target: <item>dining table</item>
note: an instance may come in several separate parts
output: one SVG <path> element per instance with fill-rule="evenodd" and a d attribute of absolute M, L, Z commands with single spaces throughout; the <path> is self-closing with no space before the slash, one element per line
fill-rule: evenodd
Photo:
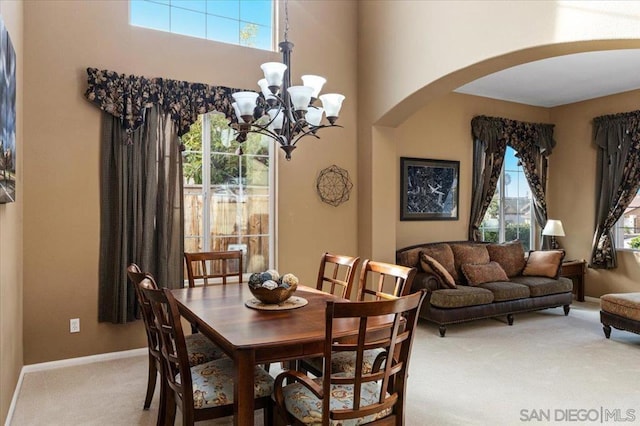
<path fill-rule="evenodd" d="M 254 298 L 246 284 L 228 284 L 176 289 L 172 290 L 182 316 L 197 327 L 200 333 L 206 336 L 223 349 L 228 356 L 234 360 L 234 425 L 254 425 L 254 365 L 293 360 L 323 354 L 325 335 L 325 309 L 328 301 L 347 300 L 309 287 L 299 285 L 295 293 L 295 297 L 307 301 L 306 305 L 288 309 L 271 309 L 263 310 L 247 306 L 247 302 Z M 358 322 L 353 319 L 339 319 L 334 322 L 334 335 L 338 337 L 352 335 L 357 332 Z M 382 328 L 389 323 L 382 319 L 368 323 L 368 329 Z"/>

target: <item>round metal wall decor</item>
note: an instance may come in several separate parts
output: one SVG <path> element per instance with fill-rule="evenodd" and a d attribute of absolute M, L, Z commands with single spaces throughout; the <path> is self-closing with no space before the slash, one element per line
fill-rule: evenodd
<path fill-rule="evenodd" d="M 335 165 L 333 165 L 322 170 L 318 176 L 316 184 L 317 192 L 322 201 L 335 207 L 347 201 L 351 192 L 353 185 L 350 179 L 348 171 Z"/>

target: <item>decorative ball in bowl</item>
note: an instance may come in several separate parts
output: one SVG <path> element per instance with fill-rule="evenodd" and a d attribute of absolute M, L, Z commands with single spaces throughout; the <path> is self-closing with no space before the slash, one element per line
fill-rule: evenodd
<path fill-rule="evenodd" d="M 269 270 L 261 273 L 254 273 L 250 276 L 248 284 L 250 290 L 256 299 L 265 304 L 279 304 L 290 298 L 297 289 L 298 279 L 295 275 L 288 273 L 281 276 L 276 270 Z"/>

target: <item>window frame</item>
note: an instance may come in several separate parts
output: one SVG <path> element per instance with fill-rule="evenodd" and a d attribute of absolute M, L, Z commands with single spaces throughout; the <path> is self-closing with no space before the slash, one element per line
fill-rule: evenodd
<path fill-rule="evenodd" d="M 615 250 L 622 251 L 636 252 L 640 252 L 640 248 L 624 247 L 624 220 L 628 210 L 640 210 L 640 189 L 638 191 L 628 207 L 626 208 L 621 217 L 617 220 L 612 229 L 613 239 Z M 638 201 L 638 203 L 634 205 L 634 201 Z M 635 229 L 637 225 L 634 225 L 634 231 Z M 640 233 L 637 234 L 640 236 Z"/>
<path fill-rule="evenodd" d="M 505 176 L 507 172 L 507 163 L 506 158 L 510 148 L 513 152 L 513 154 L 517 161 L 517 151 L 508 145 L 505 154 L 505 160 L 503 161 L 502 168 L 494 196 L 498 195 L 498 243 L 506 242 L 506 232 L 507 224 L 505 218 L 505 187 L 507 186 L 505 183 Z M 528 199 L 529 205 L 529 246 L 528 250 L 533 250 L 536 245 L 536 234 L 537 225 L 535 222 L 533 214 L 533 195 L 527 182 L 528 191 L 529 195 Z M 517 165 L 518 170 L 513 171 L 525 175 L 521 165 Z M 481 234 L 484 236 L 485 229 L 481 223 L 480 230 Z M 482 223 L 485 221 L 489 211 L 488 208 Z"/>
<path fill-rule="evenodd" d="M 237 17 L 232 17 L 219 13 L 219 9 L 208 10 L 210 1 L 204 0 L 194 0 L 203 2 L 204 11 L 194 9 L 186 7 L 175 0 L 129 0 L 128 15 L 128 22 L 130 26 L 175 34 L 188 37 L 193 37 L 238 46 L 274 52 L 278 51 L 278 37 L 279 27 L 278 6 L 276 0 L 264 0 L 270 2 L 270 23 L 268 27 L 262 22 L 252 22 L 242 19 L 242 4 L 252 4 L 246 0 L 237 0 L 238 12 Z M 173 21 L 174 15 L 179 13 L 202 14 L 204 35 L 185 32 L 179 32 L 177 28 L 173 28 Z M 134 22 L 134 3 L 141 5 L 154 5 L 158 7 L 166 7 L 168 14 L 168 22 L 141 20 Z M 247 30 L 247 25 L 254 25 L 268 34 L 269 42 L 264 44 L 258 42 L 256 46 L 244 43 L 241 37 L 242 32 Z M 238 29 L 237 33 L 224 32 L 224 37 L 215 37 L 214 32 L 210 32 L 210 20 L 218 20 L 220 19 L 237 24 Z"/>
<path fill-rule="evenodd" d="M 229 155 L 237 157 L 242 156 L 234 153 L 213 151 L 211 147 L 211 122 L 210 115 L 220 113 L 210 112 L 201 115 L 202 125 L 201 151 L 202 159 L 202 179 L 201 190 L 198 194 L 202 200 L 201 221 L 200 225 L 201 235 L 190 235 L 184 234 L 185 248 L 187 239 L 192 238 L 200 238 L 202 251 L 212 251 L 211 222 L 211 198 L 212 194 L 211 173 L 211 156 L 215 154 Z M 266 145 L 268 149 L 268 207 L 269 214 L 268 225 L 269 232 L 259 236 L 267 236 L 269 240 L 268 247 L 268 269 L 274 269 L 277 264 L 276 255 L 277 224 L 276 178 L 277 158 L 275 151 L 274 144 L 268 141 Z M 239 234 L 231 236 L 238 239 L 237 244 L 241 244 L 242 239 L 256 235 L 252 234 Z M 244 186 L 241 179 L 243 162 L 239 160 L 239 187 L 241 192 Z M 245 271 L 243 275 L 243 281 L 247 281 L 252 271 Z M 183 199 L 186 195 L 193 196 L 194 192 L 184 192 Z M 245 251 L 244 266 L 249 266 Z M 218 237 L 226 238 L 225 234 Z M 221 279 L 212 281 L 218 283 Z M 189 282 L 185 277 L 184 283 Z"/>

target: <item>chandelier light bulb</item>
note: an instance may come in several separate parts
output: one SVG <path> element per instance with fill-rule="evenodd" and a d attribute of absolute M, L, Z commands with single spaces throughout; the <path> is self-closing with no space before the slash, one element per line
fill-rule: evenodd
<path fill-rule="evenodd" d="M 306 122 L 311 126 L 315 127 L 319 126 L 322 120 L 324 109 L 319 107 L 309 107 L 305 116 Z"/>
<path fill-rule="evenodd" d="M 256 106 L 256 101 L 259 95 L 258 93 L 254 92 L 238 92 L 231 94 L 236 101 L 237 105 L 237 109 L 240 113 L 240 117 L 241 117 L 248 123 L 252 121 L 253 113 Z"/>
<path fill-rule="evenodd" d="M 238 107 L 238 103 L 237 102 L 233 102 L 232 105 L 233 108 L 237 119 L 240 124 L 243 124 L 247 122 L 242 118 L 242 115 Z"/>
<path fill-rule="evenodd" d="M 304 86 L 312 87 L 313 91 L 312 94 L 312 98 L 317 98 L 323 86 L 327 80 L 323 77 L 315 75 L 303 75 L 301 78 Z"/>
<path fill-rule="evenodd" d="M 345 96 L 340 94 L 325 94 L 318 97 L 322 102 L 328 120 L 332 123 L 339 117 L 339 113 Z"/>
<path fill-rule="evenodd" d="M 280 109 L 274 108 L 269 110 L 268 109 L 268 113 L 272 122 L 270 126 L 277 132 L 279 133 L 283 126 L 283 123 L 284 115 Z"/>
<path fill-rule="evenodd" d="M 306 111 L 311 100 L 313 89 L 312 87 L 304 86 L 293 86 L 288 88 L 288 92 L 291 98 L 292 103 L 295 111 Z"/>
<path fill-rule="evenodd" d="M 261 69 L 263 70 L 265 79 L 267 80 L 268 86 L 272 94 L 276 94 L 278 90 L 283 83 L 284 74 L 287 69 L 287 65 L 277 62 L 269 62 L 261 65 Z"/>

